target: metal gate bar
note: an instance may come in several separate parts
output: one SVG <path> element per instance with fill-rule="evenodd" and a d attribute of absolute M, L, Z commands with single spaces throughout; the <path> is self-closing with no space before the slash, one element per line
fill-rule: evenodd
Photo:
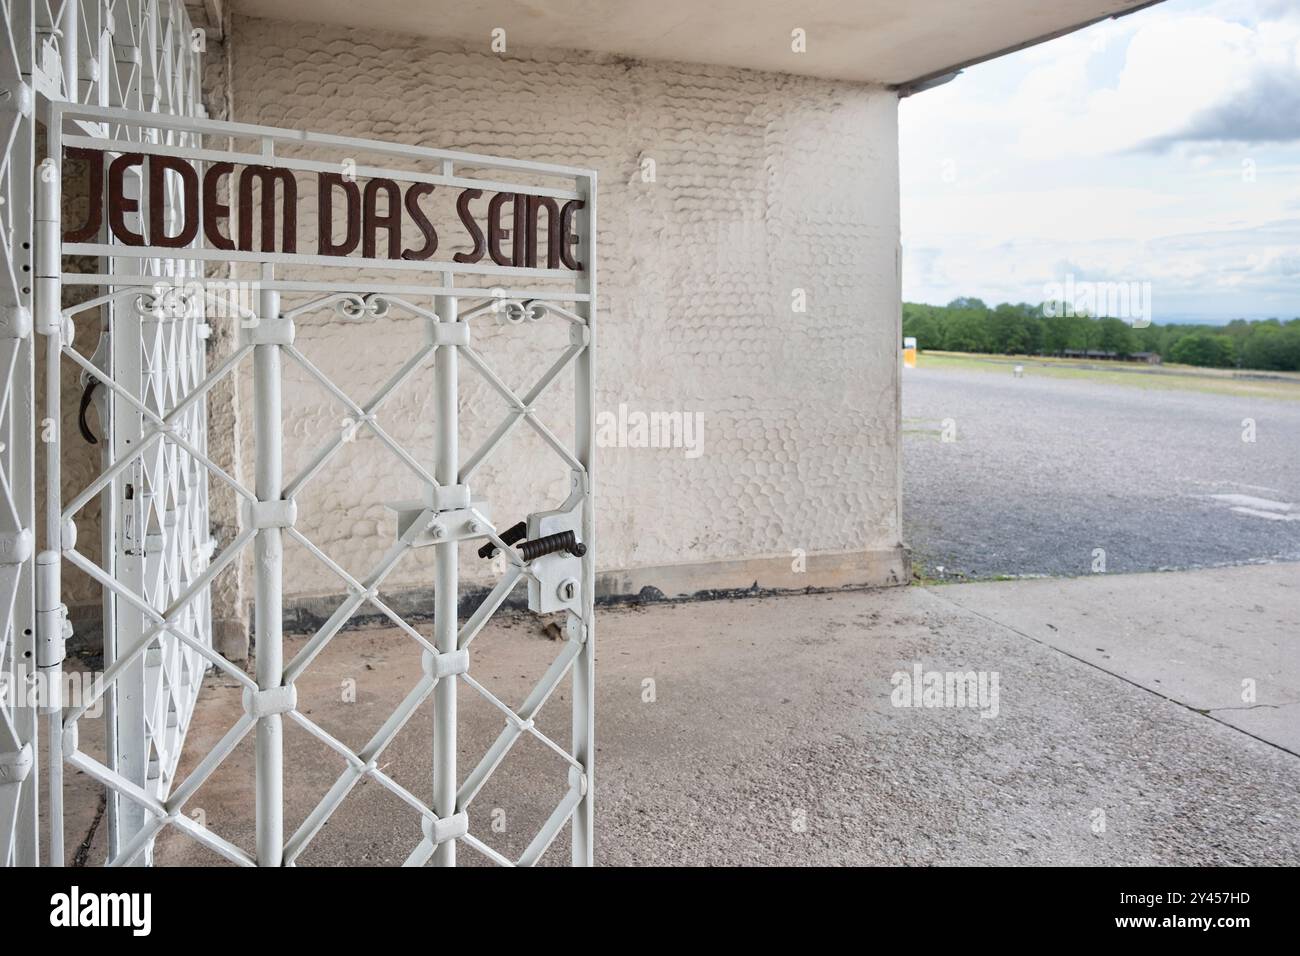
<path fill-rule="evenodd" d="M 438 821 L 451 819 L 456 815 L 457 763 L 457 701 L 455 680 L 439 680 L 434 689 L 435 714 L 433 748 L 435 788 L 434 809 Z M 437 430 L 436 479 L 444 488 L 457 484 L 459 467 L 458 348 L 439 348 L 436 354 L 435 417 Z M 434 545 L 436 574 L 435 593 L 435 649 L 440 658 L 450 658 L 456 650 L 459 577 L 457 542 L 448 540 Z M 455 839 L 449 839 L 433 844 L 434 834 L 427 831 L 420 847 L 435 845 L 434 862 L 441 866 L 455 866 Z M 435 300 L 439 323 L 452 324 L 457 323 L 457 299 L 453 296 L 440 296 Z M 449 161 L 444 161 L 443 174 L 450 177 L 453 168 Z M 442 285 L 451 286 L 453 277 L 444 273 Z"/>
<path fill-rule="evenodd" d="M 28 0 L 0 0 L 4 17 L 0 29 L 0 369 L 0 543 L 0 866 L 37 864 L 39 853 L 38 820 L 38 717 L 26 694 L 35 656 L 33 573 L 34 537 L 34 357 L 31 323 L 31 258 L 35 96 L 30 83 L 35 51 L 35 18 Z"/>
<path fill-rule="evenodd" d="M 275 510 L 283 498 L 283 434 L 280 347 L 265 341 L 254 345 L 255 464 L 257 501 L 254 507 L 255 543 L 255 615 L 257 696 L 275 694 L 283 685 L 283 546 L 280 523 L 264 522 L 258 512 Z M 283 856 L 283 731 L 281 712 L 268 712 L 259 716 L 256 725 L 256 804 L 257 864 L 264 866 L 278 866 Z M 258 321 L 281 323 L 278 292 L 264 289 L 260 295 Z M 262 281 L 274 279 L 274 266 L 262 266 Z"/>

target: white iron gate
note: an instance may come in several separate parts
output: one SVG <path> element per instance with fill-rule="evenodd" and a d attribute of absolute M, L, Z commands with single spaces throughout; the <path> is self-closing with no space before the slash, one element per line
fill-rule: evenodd
<path fill-rule="evenodd" d="M 48 148 L 34 180 L 4 170 L 35 206 L 36 235 L 25 239 L 13 201 L 4 208 L 35 282 L 0 274 L 0 373 L 7 371 L 0 529 L 0 612 L 13 607 L 3 637 L 6 671 L 14 676 L 35 660 L 47 689 L 63 687 L 68 571 L 94 583 L 103 601 L 103 680 L 73 702 L 45 699 L 50 861 L 64 860 L 62 767 L 73 766 L 105 788 L 111 865 L 150 863 L 156 837 L 170 827 L 240 865 L 293 865 L 358 782 L 371 780 L 407 804 L 423 824 L 406 863 L 453 865 L 458 842 L 501 864 L 533 865 L 571 819 L 573 863 L 591 863 L 594 645 L 593 366 L 595 295 L 595 175 L 576 168 L 208 120 L 196 116 L 197 72 L 175 83 L 142 82 L 138 62 L 128 57 L 125 80 L 97 66 L 95 83 L 124 83 L 126 107 L 53 94 L 36 98 L 17 127 L 30 131 L 33 106 L 45 123 Z M 283 401 L 286 369 L 310 381 L 348 414 L 420 489 L 418 499 L 398 504 L 393 543 L 367 573 L 354 573 L 317 541 L 299 515 L 303 497 L 350 441 L 348 431 L 321 429 L 305 458 L 287 446 Z M 331 176 L 349 207 L 366 181 L 365 222 L 381 217 L 370 183 L 412 183 L 423 196 L 460 189 L 459 214 L 485 193 L 513 204 L 513 236 L 501 229 L 474 236 L 475 255 L 413 256 L 379 259 L 369 233 L 360 258 L 335 248 L 326 220 L 317 255 L 299 254 L 291 237 L 297 206 L 289 182 Z M 345 626 L 361 613 L 380 614 L 423 650 L 421 678 L 364 746 L 351 748 L 298 707 L 296 683 Z M 563 797 L 519 857 L 509 860 L 483 840 L 470 806 L 516 742 L 527 734 L 554 752 L 569 769 Z M 505 703 L 471 673 L 469 646 L 522 580 L 533 611 L 564 615 L 564 640 L 553 663 L 520 706 Z M 374 394 L 353 395 L 296 341 L 296 332 L 324 316 L 402 318 L 423 328 L 422 344 L 407 356 L 376 348 L 374 361 L 392 360 L 392 372 Z M 469 489 L 510 435 L 525 422 L 567 473 L 567 494 L 507 530 Z M 11 696 L 0 729 L 0 830 L 5 862 L 36 862 L 36 719 L 31 705 Z M 188 816 L 186 804 L 249 734 L 255 738 L 255 842 L 247 847 Z M 291 658 L 284 658 L 285 545 L 307 552 L 337 583 L 339 606 Z M 287 719 L 342 758 L 345 770 L 296 830 L 286 831 L 284 726 Z M 252 566 L 256 674 L 250 676 L 212 648 L 210 586 L 242 562 Z M 521 334 L 551 322 L 568 331 L 558 354 L 529 388 L 514 388 L 474 344 L 475 325 L 494 321 Z M 251 380 L 252 484 L 247 484 L 209 453 L 207 405 L 213 393 L 244 376 Z M 204 671 L 214 666 L 243 689 L 242 716 L 184 775 L 179 760 Z M 382 753 L 427 700 L 433 700 L 433 777 L 423 789 L 400 784 L 380 766 Z M 385 599 L 384 588 L 408 554 L 433 553 L 433 635 L 426 638 Z M 504 728 L 473 768 L 457 768 L 457 691 L 461 684 L 501 711 Z M 433 396 L 435 438 L 432 458 L 404 445 L 382 421 L 395 393 L 410 383 Z M 85 483 L 64 474 L 68 396 L 79 392 L 98 410 L 98 467 Z M 485 381 L 507 412 L 481 443 L 462 455 L 460 372 L 464 364 Z M 462 624 L 457 615 L 462 579 L 458 548 L 469 541 L 505 558 L 496 583 Z M 543 733 L 534 720 L 553 691 L 572 676 L 572 738 L 567 747 Z M 569 371 L 573 379 L 572 441 L 565 441 L 539 413 L 538 401 Z M 88 220 L 66 223 L 59 192 L 72 159 L 89 167 Z M 211 501 L 220 492 L 240 501 L 240 530 L 220 545 L 209 536 Z M 33 554 L 33 427 L 43 420 L 44 531 Z M 180 20 L 151 36 L 171 76 L 186 53 Z M 105 707 L 105 739 L 98 754 L 80 738 L 79 722 L 100 703 Z M 39 409 L 32 403 L 32 329 L 42 337 L 45 386 Z M 238 341 L 208 369 L 207 340 L 225 322 Z M 136 2 L 136 25 L 166 27 L 158 3 Z M 98 548 L 78 541 L 78 521 L 91 527 L 98 508 Z M 227 176 L 232 210 L 208 186 Z M 540 265 L 537 232 L 544 219 L 546 265 Z M 234 276 L 215 279 L 206 273 L 224 265 Z M 386 192 L 388 217 L 401 193 Z M 207 228 L 218 211 L 227 225 Z"/>

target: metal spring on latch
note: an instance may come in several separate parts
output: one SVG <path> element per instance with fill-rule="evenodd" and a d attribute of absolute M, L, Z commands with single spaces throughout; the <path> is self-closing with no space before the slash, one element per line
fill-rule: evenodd
<path fill-rule="evenodd" d="M 562 551 L 566 551 L 575 556 L 582 557 L 586 552 L 586 545 L 577 542 L 575 533 L 571 530 L 545 536 L 520 543 L 517 548 L 521 556 L 528 562 L 542 556 Z"/>

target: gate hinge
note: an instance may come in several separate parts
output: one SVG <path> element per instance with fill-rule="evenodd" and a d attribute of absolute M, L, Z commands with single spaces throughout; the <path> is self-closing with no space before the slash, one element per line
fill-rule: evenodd
<path fill-rule="evenodd" d="M 60 600 L 60 556 L 58 552 L 46 550 L 37 555 L 36 574 L 36 663 L 39 668 L 57 667 L 65 658 L 66 640 L 72 636 L 72 629 L 67 617 L 67 608 Z"/>
<path fill-rule="evenodd" d="M 56 608 L 45 610 L 37 610 L 36 617 L 38 640 L 36 650 L 37 664 L 38 668 L 48 668 L 61 664 L 66 656 L 66 643 L 73 635 L 73 629 L 69 619 L 67 605 L 60 603 Z"/>
<path fill-rule="evenodd" d="M 53 159 L 46 158 L 39 164 L 36 177 L 36 197 L 34 221 L 35 260 L 34 264 L 35 294 L 38 310 L 35 320 L 36 331 L 47 336 L 64 335 L 65 323 L 61 309 L 60 286 L 61 254 L 59 168 Z"/>

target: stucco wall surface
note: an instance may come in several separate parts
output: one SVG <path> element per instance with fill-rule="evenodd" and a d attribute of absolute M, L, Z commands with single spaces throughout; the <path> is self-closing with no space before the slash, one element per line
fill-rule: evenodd
<path fill-rule="evenodd" d="M 402 35 L 365 33 L 314 24 L 235 18 L 231 40 L 231 101 L 238 120 L 591 167 L 599 174 L 598 409 L 702 414 L 699 455 L 680 448 L 600 448 L 598 454 L 598 560 L 602 570 L 697 564 L 898 548 L 898 191 L 895 95 L 872 87 L 771 74 L 548 51 L 498 53 Z M 361 439 L 325 471 L 304 495 L 298 527 L 354 573 L 365 571 L 392 541 L 395 527 L 382 502 L 414 495 L 414 480 L 371 439 Z M 399 316 L 361 324 L 326 314 L 299 322 L 299 343 L 354 399 L 366 398 L 421 340 L 418 323 Z M 503 526 L 562 498 L 567 472 L 523 427 L 472 484 Z M 341 411 L 323 392 L 288 372 L 284 399 L 288 475 L 337 427 Z M 489 323 L 475 328 L 475 342 L 514 387 L 525 386 L 548 365 L 564 341 L 553 331 L 530 329 L 531 339 Z M 433 464 L 432 371 L 403 391 L 383 417 L 385 425 L 424 461 Z M 466 368 L 461 375 L 462 454 L 468 454 L 506 410 L 484 381 Z M 246 378 L 240 401 L 242 423 L 212 434 L 213 449 L 251 469 L 251 416 Z M 289 561 L 287 591 L 300 596 L 339 591 L 339 580 L 306 557 Z M 566 375 L 542 407 L 542 416 L 562 438 L 571 435 L 572 378 Z M 390 586 L 428 586 L 429 564 L 417 556 L 390 578 Z M 475 563 L 469 577 L 491 581 L 491 570 Z"/>

